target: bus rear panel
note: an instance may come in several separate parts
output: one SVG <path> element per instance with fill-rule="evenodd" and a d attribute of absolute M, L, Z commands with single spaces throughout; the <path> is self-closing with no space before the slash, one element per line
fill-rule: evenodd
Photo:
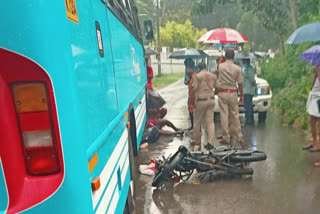
<path fill-rule="evenodd" d="M 122 213 L 127 199 L 131 181 L 130 170 L 130 147 L 136 155 L 146 119 L 145 95 L 146 73 L 143 48 L 137 23 L 137 11 L 133 0 L 128 0 L 121 3 L 115 1 L 111 4 L 99 0 L 81 1 L 72 0 L 58 1 L 32 0 L 14 0 L 1 5 L 0 18 L 5 21 L 0 23 L 0 112 L 2 116 L 0 123 L 0 213 Z"/>

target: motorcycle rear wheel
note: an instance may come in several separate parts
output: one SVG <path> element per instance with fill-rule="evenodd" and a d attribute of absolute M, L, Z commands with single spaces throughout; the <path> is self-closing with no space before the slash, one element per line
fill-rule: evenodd
<path fill-rule="evenodd" d="M 247 155 L 232 155 L 229 157 L 230 161 L 240 163 L 245 163 L 261 161 L 266 160 L 267 156 L 264 152 L 260 151 L 255 151 Z"/>

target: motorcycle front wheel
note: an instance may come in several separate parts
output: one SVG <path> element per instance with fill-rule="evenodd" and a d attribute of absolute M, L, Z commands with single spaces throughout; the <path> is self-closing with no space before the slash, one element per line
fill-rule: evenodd
<path fill-rule="evenodd" d="M 160 187 L 163 183 L 168 182 L 171 178 L 172 172 L 183 159 L 185 156 L 185 155 L 182 151 L 178 151 L 175 155 L 171 157 L 169 161 L 163 166 L 162 170 L 158 171 L 155 176 L 152 183 L 152 186 L 156 187 Z"/>

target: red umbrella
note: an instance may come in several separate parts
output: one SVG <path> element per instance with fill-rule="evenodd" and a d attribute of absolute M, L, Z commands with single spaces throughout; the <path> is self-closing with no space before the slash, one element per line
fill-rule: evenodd
<path fill-rule="evenodd" d="M 223 44 L 232 43 L 236 44 L 239 43 L 243 43 L 248 42 L 248 40 L 244 35 L 237 31 L 233 29 L 225 28 L 220 28 L 216 29 L 209 31 L 202 36 L 198 41 L 200 43 L 208 43 Z"/>

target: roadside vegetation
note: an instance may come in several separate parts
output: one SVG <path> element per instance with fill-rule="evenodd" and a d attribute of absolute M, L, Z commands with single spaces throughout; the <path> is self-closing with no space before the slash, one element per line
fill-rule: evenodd
<path fill-rule="evenodd" d="M 183 48 L 188 47 L 197 48 L 199 48 L 197 49 L 205 47 L 199 43 L 198 44 L 198 39 L 208 31 L 205 29 L 199 29 L 192 25 L 191 21 L 188 19 L 182 24 L 180 24 L 174 21 L 167 21 L 167 22 L 164 27 L 161 27 L 160 30 L 161 44 L 164 46 L 169 47 L 171 52 L 174 48 Z"/>
<path fill-rule="evenodd" d="M 285 45 L 285 55 L 277 54 L 275 58 L 265 60 L 262 64 L 262 77 L 267 79 L 273 91 L 273 95 L 272 106 L 273 110 L 283 115 L 285 125 L 289 125 L 306 130 L 310 130 L 309 117 L 306 111 L 306 104 L 308 97 L 308 95 L 312 88 L 313 72 L 313 67 L 300 59 L 300 55 L 306 50 L 317 43 L 309 43 L 304 43 L 296 45 Z M 318 13 L 309 13 L 299 17 L 299 21 L 303 24 L 310 23 L 320 20 L 320 8 L 318 4 Z"/>
<path fill-rule="evenodd" d="M 171 73 L 169 74 L 162 74 L 161 77 L 157 77 L 157 76 L 152 79 L 153 88 L 156 89 L 160 89 L 165 87 L 175 82 L 184 77 L 184 73 Z"/>
<path fill-rule="evenodd" d="M 283 56 L 277 56 L 273 59 L 267 59 L 262 64 L 262 77 L 268 81 L 273 92 L 272 105 L 273 110 L 283 115 L 283 125 L 293 125 L 294 127 L 301 128 L 305 130 L 309 129 L 309 118 L 306 112 L 306 104 L 311 87 L 313 75 L 312 67 L 301 60 L 299 58 L 303 51 L 312 46 L 312 44 L 302 44 L 304 45 L 288 46 L 285 49 L 287 53 Z"/>

